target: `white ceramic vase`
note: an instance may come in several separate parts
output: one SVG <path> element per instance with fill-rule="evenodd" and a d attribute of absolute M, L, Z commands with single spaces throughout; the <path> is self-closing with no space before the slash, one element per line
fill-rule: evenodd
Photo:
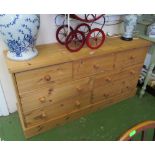
<path fill-rule="evenodd" d="M 149 25 L 147 29 L 147 35 L 151 38 L 155 38 L 155 23 L 154 23 L 150 25 Z"/>
<path fill-rule="evenodd" d="M 128 14 L 130 15 L 125 15 L 124 18 L 124 32 L 121 38 L 124 40 L 129 41 L 133 39 L 133 34 L 135 27 L 137 23 L 137 15 L 133 14 Z"/>
<path fill-rule="evenodd" d="M 20 61 L 29 60 L 37 56 L 38 52 L 35 46 L 36 41 L 38 32 L 40 25 L 40 17 L 39 15 L 31 14 L 0 14 L 0 36 L 7 46 L 9 50 L 7 54 L 7 56 L 8 58 L 13 60 Z"/>

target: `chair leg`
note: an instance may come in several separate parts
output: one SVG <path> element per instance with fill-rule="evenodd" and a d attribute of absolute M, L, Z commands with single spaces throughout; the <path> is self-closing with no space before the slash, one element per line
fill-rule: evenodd
<path fill-rule="evenodd" d="M 145 137 L 145 131 L 143 129 L 141 137 L 141 141 L 144 141 Z"/>
<path fill-rule="evenodd" d="M 155 141 L 155 129 L 154 127 L 153 139 L 151 140 Z"/>

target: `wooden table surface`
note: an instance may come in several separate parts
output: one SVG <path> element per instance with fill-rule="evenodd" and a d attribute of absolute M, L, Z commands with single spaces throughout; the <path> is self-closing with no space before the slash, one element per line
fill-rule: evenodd
<path fill-rule="evenodd" d="M 99 48 L 95 50 L 93 50 L 85 46 L 79 52 L 71 53 L 63 46 L 57 43 L 48 44 L 36 46 L 39 52 L 38 56 L 30 60 L 26 61 L 19 62 L 10 60 L 7 57 L 6 59 L 6 63 L 7 61 L 8 68 L 11 73 L 15 73 L 19 72 L 33 69 L 47 66 L 52 65 L 54 65 L 71 61 L 76 60 L 78 60 L 82 58 L 86 58 L 91 57 L 103 55 L 103 53 L 108 54 L 114 53 L 119 51 L 123 51 L 131 49 L 134 45 L 135 48 L 145 47 L 148 46 L 152 44 L 151 42 L 143 39 L 135 39 L 132 41 L 124 41 L 117 37 L 115 38 L 107 38 L 104 44 Z M 8 51 L 4 51 L 5 56 L 7 52 Z"/>

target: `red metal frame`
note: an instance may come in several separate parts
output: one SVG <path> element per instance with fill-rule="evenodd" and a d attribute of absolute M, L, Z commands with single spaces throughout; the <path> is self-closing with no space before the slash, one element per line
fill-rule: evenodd
<path fill-rule="evenodd" d="M 96 49 L 100 47 L 104 42 L 105 40 L 105 34 L 102 30 L 98 28 L 95 28 L 91 30 L 88 34 L 86 38 L 86 43 L 88 47 L 92 49 Z M 92 41 L 97 43 L 97 39 L 100 38 L 100 40 L 99 44 L 97 44 L 94 46 L 93 47 Z M 101 36 L 100 37 L 93 35 L 94 37 L 93 39 L 92 36 L 93 32 L 95 34 L 96 31 L 98 36 L 99 33 L 101 33 Z"/>
<path fill-rule="evenodd" d="M 86 27 L 87 31 L 86 32 L 82 31 L 85 35 L 85 36 L 91 31 L 91 27 L 87 24 L 85 23 L 81 23 L 83 24 L 79 24 L 76 28 L 76 30 L 81 31 L 80 27 L 81 28 L 82 27 Z"/>
<path fill-rule="evenodd" d="M 67 36 L 65 45 L 68 50 L 72 52 L 76 52 L 80 50 L 84 45 L 85 41 L 85 36 L 83 32 L 75 30 L 73 30 L 73 32 L 72 30 L 68 36 Z M 81 38 L 77 35 L 79 35 L 83 38 L 79 39 Z M 80 44 L 79 45 L 79 46 L 76 45 Z"/>
<path fill-rule="evenodd" d="M 70 14 L 70 17 L 77 20 L 84 22 L 90 23 L 95 21 L 102 17 L 103 16 L 105 15 L 103 14 L 102 14 L 90 20 L 89 20 L 85 18 L 84 19 L 75 14 Z"/>
<path fill-rule="evenodd" d="M 68 30 L 68 25 L 63 25 L 59 27 L 56 32 L 56 38 L 59 43 L 63 45 L 65 45 L 65 43 L 68 33 L 68 32 L 67 30 L 65 34 L 61 34 L 64 35 L 65 41 L 61 40 L 63 39 L 59 37 L 59 35 L 62 29 L 67 28 Z M 70 31 L 73 31 L 73 29 L 70 25 Z"/>
<path fill-rule="evenodd" d="M 103 27 L 105 22 L 104 22 L 101 28 L 96 28 L 91 30 L 91 29 L 90 25 L 86 24 L 87 23 L 92 23 L 104 16 L 104 14 L 97 15 L 93 14 L 85 14 L 84 18 L 82 18 L 79 16 L 75 14 L 70 14 L 70 17 L 74 19 L 78 20 L 82 22 L 86 22 L 86 23 L 82 23 L 77 26 L 75 30 L 74 31 L 72 27 L 70 27 L 70 32 L 68 35 L 68 25 L 63 25 L 58 28 L 56 32 L 56 38 L 59 43 L 66 46 L 67 49 L 72 52 L 76 52 L 80 50 L 84 45 L 85 41 L 87 45 L 87 46 L 92 49 L 96 49 L 98 48 L 104 43 L 105 39 L 105 35 L 103 31 L 102 30 Z M 92 34 L 94 34 L 94 38 L 93 39 Z M 64 28 L 64 32 L 60 32 L 63 30 Z M 83 30 L 80 29 L 83 27 Z M 100 35 L 100 36 L 98 35 L 99 33 Z M 105 19 L 103 20 L 105 21 Z M 97 32 L 97 36 L 96 34 Z M 99 37 L 101 38 L 98 38 Z M 94 43 L 96 44 L 93 44 Z"/>

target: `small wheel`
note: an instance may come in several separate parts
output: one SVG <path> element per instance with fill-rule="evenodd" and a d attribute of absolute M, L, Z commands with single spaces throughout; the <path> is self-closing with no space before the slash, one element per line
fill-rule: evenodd
<path fill-rule="evenodd" d="M 80 31 L 74 30 L 75 31 L 71 31 L 69 35 L 67 36 L 65 45 L 68 50 L 72 52 L 76 52 L 80 50 L 83 46 L 85 42 L 85 38 L 84 33 Z"/>
<path fill-rule="evenodd" d="M 87 35 L 91 30 L 91 28 L 88 24 L 84 23 L 81 23 L 83 24 L 79 24 L 76 28 L 76 30 L 83 32 L 85 35 L 86 37 Z"/>
<path fill-rule="evenodd" d="M 67 36 L 68 36 L 68 25 L 63 25 L 59 27 L 56 32 L 56 38 L 59 43 L 63 45 L 65 44 Z M 70 31 L 73 31 L 73 29 L 74 28 L 70 27 Z"/>
<path fill-rule="evenodd" d="M 86 43 L 89 48 L 93 49 L 97 49 L 98 48 L 104 43 L 105 39 L 105 34 L 102 30 L 98 28 L 95 28 L 91 30 L 88 34 L 86 38 Z"/>

